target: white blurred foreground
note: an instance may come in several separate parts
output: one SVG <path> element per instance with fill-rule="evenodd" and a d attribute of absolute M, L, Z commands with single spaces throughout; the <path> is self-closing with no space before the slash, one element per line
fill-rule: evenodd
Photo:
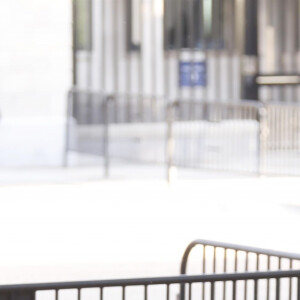
<path fill-rule="evenodd" d="M 213 179 L 198 173 L 202 180 L 195 180 L 196 176 L 183 180 L 179 180 L 170 187 L 163 181 L 147 179 L 145 168 L 143 174 L 136 168 L 131 170 L 136 176 L 127 177 L 127 181 L 117 180 L 125 178 L 121 171 L 106 182 L 101 179 L 101 169 L 84 169 L 9 171 L 2 170 L 0 176 L 0 206 L 1 216 L 0 283 L 83 280 L 107 278 L 144 276 L 175 275 L 179 274 L 179 263 L 185 247 L 192 239 L 203 238 L 300 253 L 300 247 L 297 237 L 297 230 L 300 224 L 299 178 L 253 178 L 233 177 Z"/>

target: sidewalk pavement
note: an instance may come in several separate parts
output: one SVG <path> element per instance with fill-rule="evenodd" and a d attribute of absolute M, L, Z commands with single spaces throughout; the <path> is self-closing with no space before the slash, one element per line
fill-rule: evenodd
<path fill-rule="evenodd" d="M 178 275 L 181 256 L 188 243 L 197 238 L 202 238 L 300 253 L 300 247 L 297 234 L 300 222 L 299 178 L 262 178 L 230 177 L 226 178 L 209 176 L 187 176 L 169 186 L 159 177 L 152 177 L 145 167 L 137 174 L 137 168 L 124 167 L 110 180 L 102 180 L 102 170 L 97 168 L 87 168 L 23 170 L 1 170 L 0 175 L 0 234 L 1 238 L 0 261 L 0 283 L 69 280 L 82 280 L 106 278 L 145 276 Z"/>

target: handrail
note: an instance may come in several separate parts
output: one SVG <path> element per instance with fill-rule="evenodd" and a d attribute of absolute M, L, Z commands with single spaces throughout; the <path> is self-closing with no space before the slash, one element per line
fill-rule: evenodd
<path fill-rule="evenodd" d="M 270 279 L 289 278 L 293 278 L 295 277 L 300 278 L 300 270 L 289 270 L 285 271 L 281 270 L 282 271 L 254 272 L 233 273 L 219 274 L 191 275 L 165 276 L 166 277 L 150 277 L 140 278 L 118 279 L 105 280 L 85 281 L 63 282 L 38 283 L 28 284 L 0 285 L 0 292 L 11 291 L 37 291 L 48 290 L 71 289 L 96 288 L 113 287 L 138 286 L 176 284 L 195 283 L 228 281 L 251 280 Z"/>

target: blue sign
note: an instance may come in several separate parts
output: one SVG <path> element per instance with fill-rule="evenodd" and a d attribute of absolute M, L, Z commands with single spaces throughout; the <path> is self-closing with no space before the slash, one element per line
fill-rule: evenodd
<path fill-rule="evenodd" d="M 206 63 L 207 62 L 204 61 L 200 62 L 179 62 L 179 83 L 180 87 L 205 87 L 206 85 L 206 78 L 207 72 Z"/>

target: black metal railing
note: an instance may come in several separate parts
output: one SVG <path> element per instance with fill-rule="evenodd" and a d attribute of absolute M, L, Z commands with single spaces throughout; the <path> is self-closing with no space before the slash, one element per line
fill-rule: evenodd
<path fill-rule="evenodd" d="M 181 264 L 181 275 L 177 276 L 120 279 L 104 280 L 23 284 L 5 285 L 0 285 L 0 300 L 7 300 L 93 300 L 132 300 L 136 299 L 143 300 L 174 300 L 178 299 L 183 300 L 228 300 L 258 300 L 262 299 L 273 300 L 300 300 L 300 269 L 293 270 L 295 260 L 300 263 L 300 255 L 277 251 L 204 240 L 194 240 L 185 250 Z M 202 248 L 202 271 L 195 275 L 186 275 L 188 262 L 190 258 L 191 250 L 197 248 Z M 256 268 L 254 271 L 250 270 L 250 254 L 254 255 Z M 224 267 L 219 271 L 217 267 L 219 257 L 218 256 L 220 248 L 222 252 L 221 259 Z M 278 269 L 273 270 L 269 258 L 276 258 L 278 262 Z M 261 270 L 262 255 L 267 258 L 267 270 Z M 283 260 L 288 260 L 290 269 L 280 270 L 283 265 Z M 244 270 L 238 268 L 241 263 L 240 256 L 241 252 L 245 254 L 243 260 Z M 213 260 L 208 261 L 207 249 L 213 252 Z M 228 260 L 230 250 L 234 252 L 233 261 Z M 212 263 L 212 274 L 207 274 L 207 267 Z M 226 268 L 233 264 L 233 271 Z"/>
<path fill-rule="evenodd" d="M 224 299 L 228 297 L 233 300 L 240 299 L 247 299 L 251 293 L 253 300 L 260 299 L 263 294 L 265 299 L 274 299 L 278 300 L 283 299 L 300 299 L 300 270 L 291 270 L 287 271 L 277 271 L 261 272 L 199 275 L 185 275 L 166 277 L 157 277 L 107 280 L 91 281 L 65 282 L 10 285 L 4 285 L 0 286 L 0 300 L 30 300 L 39 299 L 39 293 L 43 291 L 47 291 L 48 295 L 47 299 L 71 299 L 82 300 L 94 297 L 85 297 L 83 291 L 87 289 L 97 289 L 97 299 L 104 300 L 108 299 L 112 300 L 141 299 L 145 300 L 152 299 L 160 299 L 165 300 L 177 299 L 176 287 L 183 285 L 187 285 L 186 293 L 181 295 L 183 299 L 211 299 Z M 66 297 L 61 295 L 66 290 L 74 290 L 73 296 Z M 106 292 L 112 288 L 117 289 L 118 293 L 114 293 L 114 297 Z M 201 284 L 208 284 L 210 289 L 202 289 L 202 293 L 199 294 Z M 291 284 L 288 288 L 284 287 L 284 279 L 291 280 Z M 275 280 L 275 284 L 269 285 L 267 289 L 265 283 L 271 280 Z M 161 287 L 155 292 L 150 290 L 155 287 Z M 134 291 L 129 291 L 130 287 L 139 288 Z M 226 283 L 231 283 L 231 288 L 226 287 Z M 251 282 L 252 289 L 247 288 Z"/>
<path fill-rule="evenodd" d="M 227 243 L 199 239 L 190 243 L 186 249 L 182 258 L 180 272 L 182 275 L 187 273 L 187 268 L 189 257 L 193 249 L 197 247 L 202 248 L 202 268 L 196 272 L 205 274 L 207 271 L 206 267 L 208 263 L 208 251 L 214 254 L 211 261 L 213 273 L 217 272 L 217 263 L 220 262 L 223 264 L 222 272 L 227 273 L 227 267 L 230 264 L 228 256 L 228 252 L 232 250 L 233 254 L 231 263 L 234 267 L 233 268 L 236 272 L 238 269 L 238 265 L 242 263 L 245 266 L 244 271 L 249 271 L 249 267 L 254 258 L 255 261 L 256 271 L 261 270 L 263 266 L 265 271 L 270 270 L 271 267 L 275 268 L 271 264 L 271 258 L 276 258 L 278 263 L 277 266 L 279 270 L 282 266 L 282 261 L 287 258 L 289 269 L 292 269 L 294 260 L 300 263 L 300 255 L 298 254 L 284 252 L 239 245 Z M 262 266 L 262 255 L 267 259 L 267 265 Z M 217 248 L 221 252 L 219 256 L 217 254 Z M 251 253 L 255 256 L 250 257 Z M 219 260 L 221 256 L 222 261 Z M 243 262 L 240 261 L 242 257 Z"/>
<path fill-rule="evenodd" d="M 291 270 L 295 268 L 300 269 L 300 255 L 292 253 L 271 250 L 233 244 L 206 240 L 199 239 L 194 241 L 189 244 L 185 251 L 181 262 L 180 273 L 183 275 L 187 274 L 188 265 L 192 250 L 199 249 L 200 251 L 200 268 L 197 268 L 197 274 L 238 272 L 260 271 L 269 272 L 272 270 L 279 270 L 283 269 L 287 270 Z M 181 284 L 181 300 L 184 300 L 185 290 L 185 286 Z M 266 289 L 269 289 L 270 282 L 267 282 Z M 198 254 L 195 258 L 199 258 Z M 291 279 L 289 284 L 291 287 Z"/>

